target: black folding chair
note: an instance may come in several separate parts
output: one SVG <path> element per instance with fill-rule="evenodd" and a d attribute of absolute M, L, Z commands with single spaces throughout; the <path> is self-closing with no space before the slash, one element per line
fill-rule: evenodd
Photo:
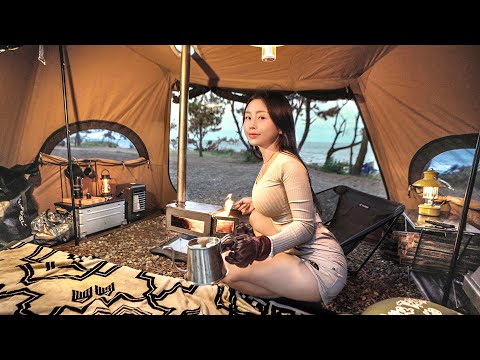
<path fill-rule="evenodd" d="M 346 255 L 352 251 L 367 235 L 384 226 L 389 228 L 384 232 L 382 237 L 358 269 L 352 272 L 356 275 L 368 261 L 392 229 L 394 225 L 405 209 L 405 205 L 397 202 L 382 198 L 343 185 L 339 185 L 315 194 L 320 204 L 321 210 L 320 216 L 323 223 L 336 237 Z"/>

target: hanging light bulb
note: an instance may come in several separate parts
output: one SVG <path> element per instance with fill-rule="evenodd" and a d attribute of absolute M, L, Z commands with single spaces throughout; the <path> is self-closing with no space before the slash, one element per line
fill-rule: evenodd
<path fill-rule="evenodd" d="M 262 49 L 262 61 L 267 62 L 272 62 L 276 60 L 276 48 L 284 45 L 253 45 L 251 46 L 257 47 L 261 47 Z"/>

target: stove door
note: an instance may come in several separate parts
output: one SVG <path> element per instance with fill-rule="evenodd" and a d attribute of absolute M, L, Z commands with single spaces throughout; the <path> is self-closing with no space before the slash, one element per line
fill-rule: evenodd
<path fill-rule="evenodd" d="M 239 218 L 233 217 L 215 216 L 213 220 L 212 230 L 213 236 L 221 237 L 227 234 L 231 234 L 236 235 L 236 231 L 239 224 Z"/>

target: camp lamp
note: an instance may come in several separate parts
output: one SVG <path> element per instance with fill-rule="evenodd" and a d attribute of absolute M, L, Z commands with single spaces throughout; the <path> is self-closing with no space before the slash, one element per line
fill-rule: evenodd
<path fill-rule="evenodd" d="M 435 216 L 439 216 L 441 205 L 435 205 L 434 201 L 438 199 L 438 195 L 439 187 L 446 187 L 438 179 L 438 173 L 431 168 L 424 172 L 424 177 L 421 179 L 413 183 L 412 186 L 417 187 L 423 187 L 423 197 L 426 201 L 422 204 L 418 205 L 420 215 Z"/>
<path fill-rule="evenodd" d="M 109 197 L 112 196 L 111 191 L 111 187 L 110 183 L 111 179 L 109 171 L 106 169 L 104 169 L 101 174 L 101 196 L 105 197 Z"/>
<path fill-rule="evenodd" d="M 272 62 L 276 60 L 276 48 L 281 46 L 283 45 L 253 45 L 251 46 L 257 47 L 261 47 L 262 49 L 262 61 L 267 62 Z"/>

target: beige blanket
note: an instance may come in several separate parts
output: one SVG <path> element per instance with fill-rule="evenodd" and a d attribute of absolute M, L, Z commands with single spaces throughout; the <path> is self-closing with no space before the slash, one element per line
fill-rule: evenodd
<path fill-rule="evenodd" d="M 0 314 L 84 315 L 103 314 L 124 314 L 187 315 L 194 314 L 217 315 L 256 314 L 303 314 L 300 310 L 280 304 L 244 295 L 224 285 L 197 286 L 185 280 L 154 274 L 124 266 L 120 266 L 98 258 L 82 257 L 45 247 L 24 242 L 20 242 L 6 250 L 0 251 Z"/>

